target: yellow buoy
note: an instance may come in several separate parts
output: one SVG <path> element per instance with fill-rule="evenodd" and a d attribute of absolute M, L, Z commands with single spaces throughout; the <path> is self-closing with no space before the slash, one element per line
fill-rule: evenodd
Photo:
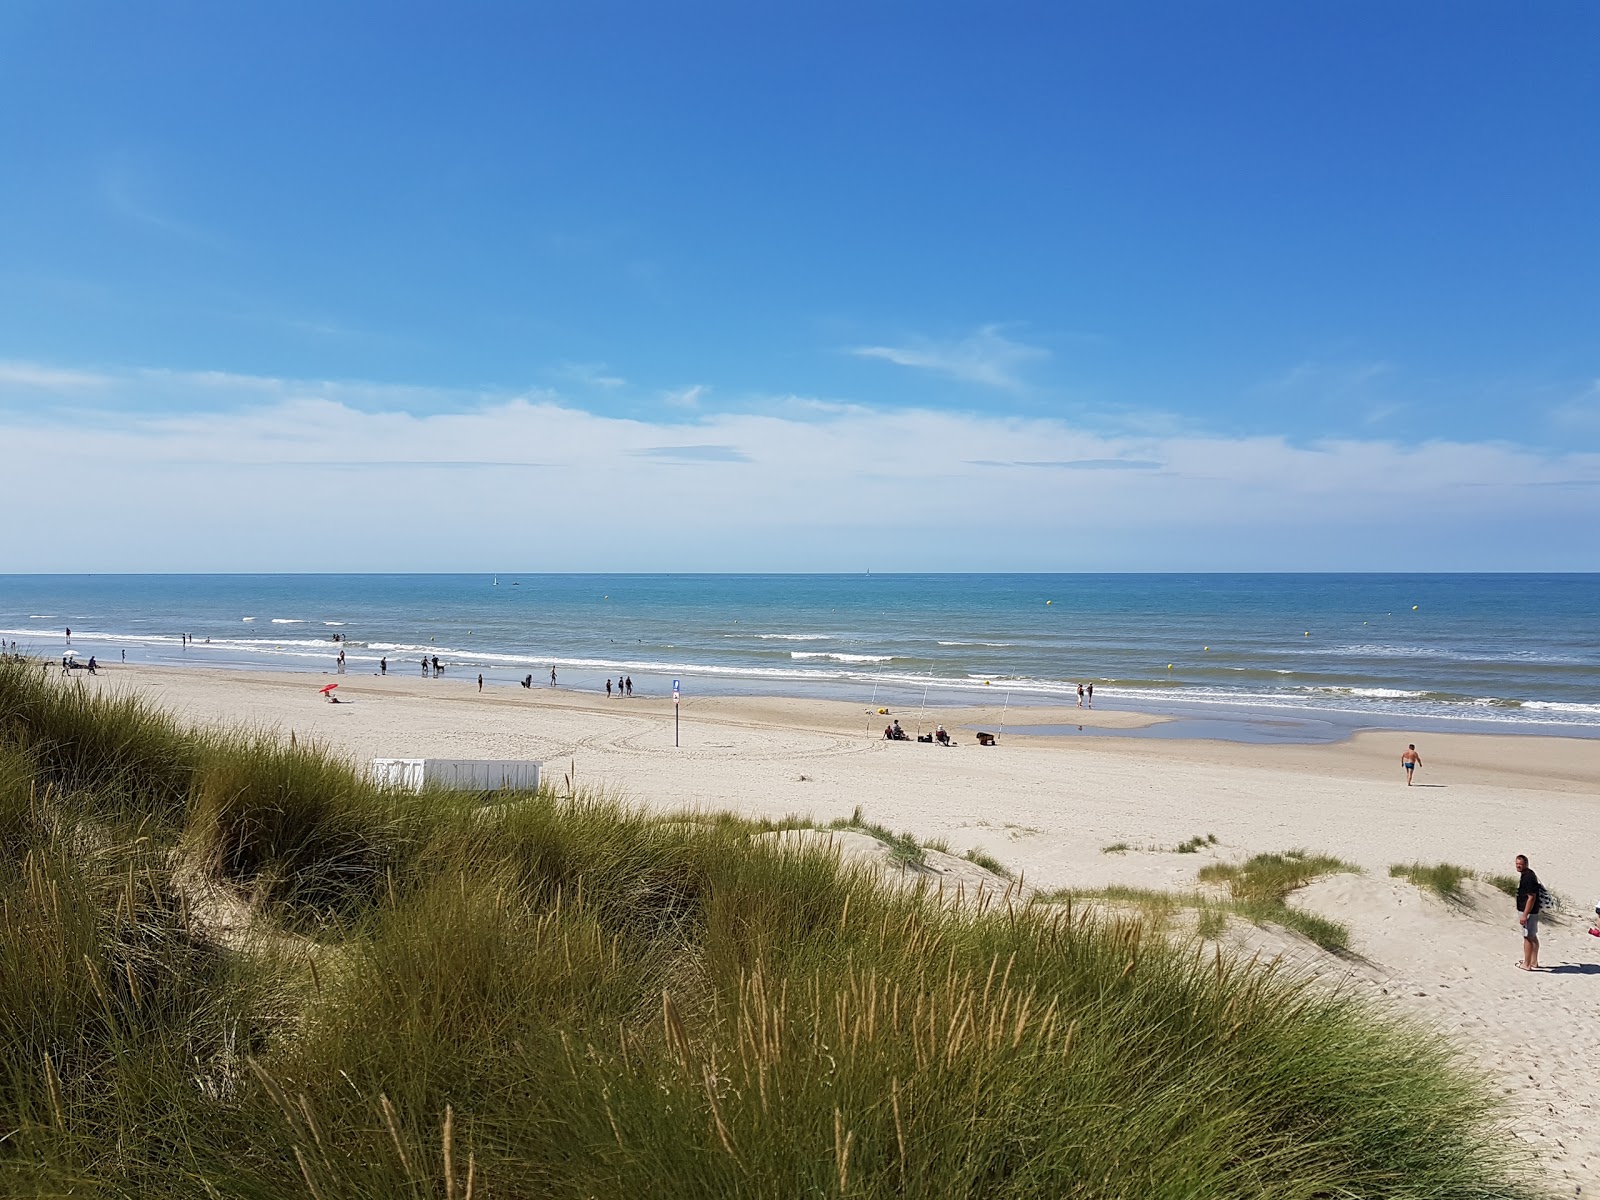
<path fill-rule="evenodd" d="M 1209 646 L 1205 646 L 1204 649 L 1207 652 L 1209 652 Z"/>
<path fill-rule="evenodd" d="M 1309 631 L 1304 632 L 1304 636 L 1309 637 Z"/>
<path fill-rule="evenodd" d="M 1167 667 L 1169 671 L 1173 669 L 1173 664 L 1169 663 Z"/>
<path fill-rule="evenodd" d="M 1053 604 L 1053 600 L 1047 600 L 1046 602 L 1047 606 Z"/>
<path fill-rule="evenodd" d="M 1414 605 L 1412 607 L 1413 612 L 1414 611 L 1418 611 L 1419 607 L 1420 606 Z"/>

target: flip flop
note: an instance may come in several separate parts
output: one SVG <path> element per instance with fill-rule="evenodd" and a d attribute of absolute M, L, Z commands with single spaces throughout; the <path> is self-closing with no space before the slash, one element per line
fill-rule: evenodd
<path fill-rule="evenodd" d="M 1513 965 L 1518 969 L 1526 971 L 1532 971 L 1525 963 L 1517 962 Z"/>

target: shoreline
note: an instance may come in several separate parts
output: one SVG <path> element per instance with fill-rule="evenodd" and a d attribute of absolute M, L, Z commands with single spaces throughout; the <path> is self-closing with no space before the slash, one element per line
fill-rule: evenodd
<path fill-rule="evenodd" d="M 1368 732 L 1600 741 L 1600 725 L 1516 717 L 1397 713 L 1339 708 L 1328 702 L 1264 702 L 1214 695 L 1150 694 L 1100 689 L 1097 708 L 1077 708 L 1071 695 L 1010 686 L 935 680 L 921 688 L 898 680 L 868 689 L 836 680 L 764 679 L 695 673 L 685 668 L 680 672 L 700 698 L 731 701 L 857 704 L 856 690 L 866 690 L 870 707 L 949 715 L 995 710 L 990 722 L 1026 736 L 1070 738 L 1082 732 L 1095 737 L 1135 736 L 1143 739 L 1216 740 L 1255 744 L 1335 744 Z M 192 660 L 126 662 L 110 657 L 100 664 L 103 671 L 199 671 L 241 675 L 345 679 L 408 680 L 430 685 L 476 678 L 479 668 L 454 663 L 441 680 L 408 671 L 415 660 L 394 658 L 394 669 L 382 675 L 363 660 L 353 660 L 354 669 L 341 676 L 332 667 L 303 666 L 288 668 L 266 662 L 205 661 L 206 645 L 197 642 Z M 546 676 L 534 670 L 531 690 L 518 687 L 528 671 L 497 665 L 482 669 L 486 688 L 605 696 L 585 686 L 546 688 Z M 666 699 L 669 680 L 652 676 L 630 701 Z M 562 668 L 562 679 L 584 679 L 592 673 Z M 41 662 L 58 662 L 60 657 L 23 653 Z M 329 642 L 330 658 L 338 653 L 339 643 Z M 91 634 L 77 641 L 93 643 Z M 89 651 L 76 655 L 86 662 Z"/>

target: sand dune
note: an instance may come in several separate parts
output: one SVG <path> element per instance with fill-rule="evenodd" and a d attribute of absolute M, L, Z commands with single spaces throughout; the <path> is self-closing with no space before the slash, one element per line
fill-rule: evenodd
<path fill-rule="evenodd" d="M 481 696 L 468 680 L 341 676 L 340 706 L 317 698 L 323 676 L 127 668 L 85 682 L 89 686 L 136 685 L 160 703 L 199 721 L 289 729 L 353 756 L 535 757 L 547 761 L 547 774 L 662 809 L 727 808 L 770 817 L 799 812 L 826 821 L 861 807 L 873 822 L 991 854 L 1038 888 L 1130 885 L 1189 889 L 1203 863 L 1295 847 L 1338 855 L 1364 872 L 1327 878 L 1300 892 L 1294 902 L 1351 926 L 1354 954 L 1333 957 L 1288 934 L 1234 923 L 1227 937 L 1368 990 L 1383 1002 L 1444 1032 L 1505 1091 L 1513 1106 L 1513 1135 L 1530 1147 L 1559 1193 L 1600 1184 L 1600 938 L 1588 937 L 1584 917 L 1600 886 L 1590 833 L 1600 813 L 1600 740 L 1368 732 L 1332 746 L 1257 746 L 1209 742 L 1009 737 L 992 750 L 975 746 L 971 729 L 996 730 L 1000 709 L 940 710 L 938 717 L 962 743 L 953 748 L 880 740 L 886 717 L 856 705 L 823 701 L 699 699 L 684 703 L 676 750 L 671 701 L 639 697 L 626 701 L 549 689 L 491 688 Z M 1387 873 L 1390 863 L 1451 861 L 1487 874 L 1508 873 L 1515 853 L 1527 853 L 1547 885 L 1575 903 L 1572 916 L 1546 928 L 1542 960 L 1551 969 L 1532 976 L 1512 967 L 1520 947 L 1511 900 L 1498 890 L 1468 881 L 1469 906 L 1452 906 Z M 1028 721 L 1128 727 L 1154 718 L 1104 709 L 1029 710 Z M 1410 740 L 1424 752 L 1418 787 L 1406 788 L 1397 756 Z M 1218 838 L 1198 854 L 1164 850 L 1198 833 Z M 1132 846 L 1127 853 L 1102 853 L 1113 842 Z"/>

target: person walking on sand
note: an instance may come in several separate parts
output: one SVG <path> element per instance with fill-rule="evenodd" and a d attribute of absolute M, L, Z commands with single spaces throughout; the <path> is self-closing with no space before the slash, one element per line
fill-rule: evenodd
<path fill-rule="evenodd" d="M 386 675 L 387 667 L 386 656 L 380 658 L 380 674 Z"/>
<path fill-rule="evenodd" d="M 611 680 L 608 676 L 605 682 L 605 690 L 608 699 L 612 697 L 612 685 Z"/>
<path fill-rule="evenodd" d="M 557 686 L 557 674 L 556 669 L 552 666 L 550 673 L 550 686 L 553 688 Z"/>
<path fill-rule="evenodd" d="M 1516 964 L 1521 970 L 1534 971 L 1539 970 L 1538 955 L 1540 943 L 1537 934 L 1541 905 L 1542 887 L 1526 856 L 1518 854 L 1513 862 L 1519 875 L 1516 899 L 1523 941 L 1522 962 Z"/>
<path fill-rule="evenodd" d="M 631 698 L 633 691 L 633 686 L 631 676 L 628 676 L 625 681 L 626 691 L 627 696 Z"/>
<path fill-rule="evenodd" d="M 477 691 L 481 694 L 483 687 L 483 677 L 481 673 L 477 677 Z"/>
<path fill-rule="evenodd" d="M 1407 787 L 1412 785 L 1415 768 L 1421 764 L 1422 760 L 1414 744 L 1409 744 L 1407 750 L 1402 754 L 1401 761 L 1405 771 Z"/>

